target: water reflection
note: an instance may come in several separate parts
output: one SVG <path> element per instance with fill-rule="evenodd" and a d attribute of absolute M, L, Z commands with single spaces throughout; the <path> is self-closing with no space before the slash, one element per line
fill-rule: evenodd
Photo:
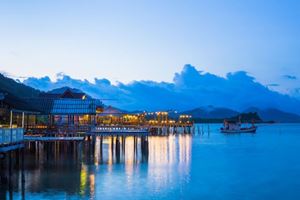
<path fill-rule="evenodd" d="M 171 187 L 175 187 L 176 182 L 180 182 L 184 179 L 183 181 L 188 180 L 189 178 L 191 155 L 191 141 L 192 139 L 190 135 L 185 135 L 175 136 L 174 135 L 167 137 L 155 137 L 149 138 L 149 148 L 148 183 L 150 188 L 154 188 L 153 192 L 158 192 L 166 188 Z M 174 167 L 175 169 L 176 173 L 174 173 Z"/>
<path fill-rule="evenodd" d="M 109 187 L 114 188 L 113 184 L 120 184 L 124 186 L 127 191 L 133 191 L 137 181 L 137 177 L 141 176 L 145 177 L 145 184 L 156 190 L 169 186 L 174 179 L 174 176 L 178 177 L 178 174 L 171 173 L 171 168 L 176 167 L 183 170 L 178 170 L 180 177 L 187 178 L 191 159 L 191 141 L 192 139 L 190 135 L 179 135 L 181 136 L 169 135 L 171 136 L 149 137 L 105 137 L 99 136 L 83 142 L 27 142 L 24 152 L 25 161 L 17 164 L 17 153 L 13 154 L 11 159 L 6 158 L 1 161 L 1 180 L 9 179 L 11 181 L 2 181 L 1 188 L 0 199 L 26 199 L 31 199 L 45 197 L 69 198 L 90 199 L 95 199 L 100 195 L 99 191 Z M 24 174 L 25 181 L 22 185 L 22 174 Z M 24 164 L 24 170 L 22 170 L 21 164 Z M 119 179 L 114 178 L 117 173 Z"/>

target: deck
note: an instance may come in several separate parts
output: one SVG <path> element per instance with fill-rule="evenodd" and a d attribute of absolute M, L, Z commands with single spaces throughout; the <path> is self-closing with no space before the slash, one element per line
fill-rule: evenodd
<path fill-rule="evenodd" d="M 1 153 L 14 150 L 16 149 L 23 148 L 24 146 L 23 142 L 24 140 L 24 132 L 22 128 L 0 128 L 0 151 Z"/>
<path fill-rule="evenodd" d="M 91 129 L 90 135 L 109 136 L 133 136 L 148 135 L 149 133 L 148 129 L 142 127 L 132 126 L 99 126 Z"/>
<path fill-rule="evenodd" d="M 116 125 L 114 126 L 98 126 L 91 128 L 90 135 L 101 135 L 106 136 L 104 135 L 115 136 L 124 136 L 128 135 L 132 136 L 137 135 L 164 135 L 178 133 L 192 133 L 193 131 L 192 129 L 192 125 L 184 126 L 172 126 L 168 125 L 154 126 L 150 125 L 144 126 L 120 126 Z"/>
<path fill-rule="evenodd" d="M 51 137 L 35 136 L 24 136 L 24 141 L 80 141 L 84 140 L 84 137 L 61 137 L 63 136 L 55 137 Z"/>

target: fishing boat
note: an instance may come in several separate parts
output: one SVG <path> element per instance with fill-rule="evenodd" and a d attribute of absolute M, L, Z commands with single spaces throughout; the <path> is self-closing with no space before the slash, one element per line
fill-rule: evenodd
<path fill-rule="evenodd" d="M 253 122 L 251 126 L 246 126 L 244 125 L 240 122 L 233 121 L 229 121 L 225 120 L 222 128 L 220 128 L 221 133 L 231 134 L 232 133 L 256 133 L 257 127 L 258 126 L 255 126 Z"/>

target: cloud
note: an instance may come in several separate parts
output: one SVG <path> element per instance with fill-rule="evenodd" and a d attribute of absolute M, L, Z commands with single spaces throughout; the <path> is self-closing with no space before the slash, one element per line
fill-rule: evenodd
<path fill-rule="evenodd" d="M 283 77 L 286 79 L 293 80 L 297 80 L 297 77 L 293 75 L 284 75 Z"/>
<path fill-rule="evenodd" d="M 272 84 L 268 84 L 267 86 L 272 87 L 279 87 L 281 85 L 276 83 L 270 83 Z"/>
<path fill-rule="evenodd" d="M 289 91 L 290 95 L 291 95 L 296 98 L 300 100 L 300 88 L 295 88 Z"/>
<path fill-rule="evenodd" d="M 69 76 L 62 73 L 56 81 L 51 81 L 49 77 L 37 78 L 32 77 L 25 80 L 24 83 L 35 88 L 46 91 L 65 86 L 79 89 L 96 98 L 105 99 L 112 99 L 112 101 L 104 101 L 105 104 L 116 106 L 126 110 L 148 110 L 169 109 L 184 110 L 202 106 L 211 105 L 239 110 L 243 110 L 249 107 L 253 106 L 261 108 L 266 108 L 273 107 L 291 112 L 300 113 L 300 101 L 289 96 L 278 93 L 259 83 L 245 71 L 241 71 L 230 73 L 223 77 L 197 70 L 193 65 L 185 65 L 180 73 L 176 73 L 172 82 L 136 81 L 126 84 L 119 82 L 114 86 L 109 80 L 96 78 L 93 83 L 86 80 L 73 79 Z"/>

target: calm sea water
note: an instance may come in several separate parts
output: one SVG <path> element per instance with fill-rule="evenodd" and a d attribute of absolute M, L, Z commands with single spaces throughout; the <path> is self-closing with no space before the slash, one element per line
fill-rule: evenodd
<path fill-rule="evenodd" d="M 220 125 L 210 125 L 208 134 L 208 125 L 200 125 L 200 131 L 196 131 L 196 135 L 163 136 L 159 137 L 138 138 L 128 137 L 117 142 L 115 138 L 104 138 L 102 148 L 100 144 L 100 138 L 97 138 L 95 143 L 86 142 L 82 144 L 74 143 L 31 143 L 26 145 L 24 173 L 25 183 L 22 188 L 22 169 L 14 168 L 11 172 L 11 184 L 7 186 L 2 186 L 0 199 L 27 199 L 31 200 L 40 199 L 165 199 L 300 199 L 300 124 L 276 124 L 274 125 L 260 125 L 257 134 L 247 134 L 225 135 L 218 132 Z M 2 169 L 2 174 L 9 172 Z"/>

